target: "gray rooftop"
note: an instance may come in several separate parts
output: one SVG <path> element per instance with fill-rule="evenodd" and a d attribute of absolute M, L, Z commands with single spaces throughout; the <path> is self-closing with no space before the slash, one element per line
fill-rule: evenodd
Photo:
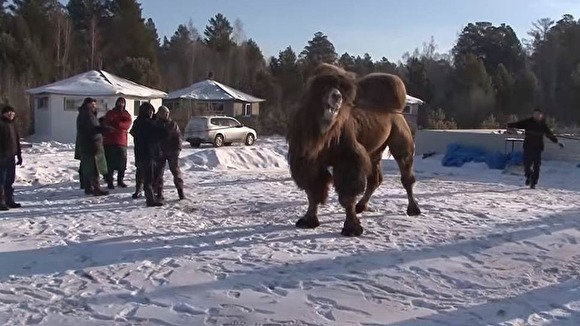
<path fill-rule="evenodd" d="M 266 101 L 227 86 L 213 80 L 205 80 L 193 84 L 185 88 L 178 90 L 169 93 L 166 99 L 190 99 L 200 101 L 225 101 L 234 100 L 253 103 Z"/>

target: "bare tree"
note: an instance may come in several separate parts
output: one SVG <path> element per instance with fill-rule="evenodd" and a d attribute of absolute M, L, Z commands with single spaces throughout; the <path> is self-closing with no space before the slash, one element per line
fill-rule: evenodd
<path fill-rule="evenodd" d="M 234 22 L 233 27 L 233 32 L 232 39 L 238 46 L 242 44 L 246 39 L 246 35 L 244 30 L 242 21 L 240 19 L 236 19 Z"/>
<path fill-rule="evenodd" d="M 550 29 L 555 23 L 555 21 L 549 18 L 542 18 L 532 23 L 533 29 L 528 32 L 528 35 L 533 37 L 535 41 L 536 40 L 542 41 L 545 40 L 548 33 Z"/>
<path fill-rule="evenodd" d="M 193 22 L 194 21 L 190 18 L 187 24 L 187 28 L 189 32 L 191 40 L 194 42 L 197 42 L 200 38 L 200 34 L 197 28 L 194 26 Z"/>

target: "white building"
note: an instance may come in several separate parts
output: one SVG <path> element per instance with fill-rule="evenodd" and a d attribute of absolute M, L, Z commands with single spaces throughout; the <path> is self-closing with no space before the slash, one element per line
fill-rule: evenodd
<path fill-rule="evenodd" d="M 144 86 L 111 74 L 102 70 L 92 70 L 51 84 L 27 90 L 33 99 L 34 140 L 39 141 L 57 141 L 63 143 L 74 143 L 76 138 L 76 121 L 78 110 L 85 97 L 91 97 L 97 99 L 98 117 L 102 116 L 106 111 L 113 108 L 118 97 L 124 97 L 126 101 L 126 110 L 135 118 L 138 113 L 138 109 L 142 102 L 150 102 L 156 109 L 162 105 L 162 99 L 168 95 L 164 92 Z M 129 134 L 129 142 L 132 143 L 132 138 Z"/>
<path fill-rule="evenodd" d="M 412 131 L 413 135 L 415 135 L 417 129 L 418 123 L 418 115 L 419 107 L 425 103 L 421 99 L 408 95 L 406 97 L 406 105 L 404 111 L 405 116 L 410 127 Z"/>

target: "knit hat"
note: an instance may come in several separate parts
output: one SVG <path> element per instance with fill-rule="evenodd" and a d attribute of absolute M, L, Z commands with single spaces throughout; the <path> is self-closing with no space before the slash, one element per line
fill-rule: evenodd
<path fill-rule="evenodd" d="M 16 112 L 14 108 L 12 106 L 8 105 L 4 106 L 2 110 L 2 114 L 4 114 L 8 112 Z"/>

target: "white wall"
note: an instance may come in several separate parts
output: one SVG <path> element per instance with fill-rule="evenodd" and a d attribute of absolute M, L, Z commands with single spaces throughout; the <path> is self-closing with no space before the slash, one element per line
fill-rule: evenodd
<path fill-rule="evenodd" d="M 46 139 L 50 139 L 52 135 L 52 126 L 50 110 L 51 107 L 50 98 L 48 96 L 44 97 L 34 98 L 33 104 L 34 106 L 34 115 L 35 133 L 40 136 Z M 41 99 L 43 99 L 42 103 L 41 105 Z"/>
<path fill-rule="evenodd" d="M 74 143 L 76 139 L 76 120 L 78 113 L 78 108 L 86 96 L 67 96 L 51 94 L 48 101 L 49 105 L 49 109 L 35 109 L 35 139 L 42 141 L 55 141 L 63 143 Z M 98 102 L 98 117 L 103 116 L 107 109 L 112 109 L 118 96 L 110 97 L 95 97 Z M 126 97 L 126 109 L 131 115 L 134 121 L 136 117 L 134 109 L 137 101 L 137 109 L 142 101 Z M 162 99 L 145 100 L 150 102 L 156 109 L 161 105 Z M 72 110 L 65 110 L 65 99 L 74 101 L 75 105 L 70 108 Z M 130 134 L 128 137 L 129 146 L 133 144 L 133 140 Z M 35 105 L 39 101 L 35 97 Z"/>
<path fill-rule="evenodd" d="M 432 130 L 418 130 L 416 134 L 416 155 L 433 152 L 440 154 L 444 154 L 447 149 L 447 145 L 451 143 L 458 143 L 466 145 L 482 146 L 488 150 L 504 152 L 506 142 L 505 138 L 514 138 L 514 135 L 497 134 L 493 134 L 491 130 L 452 130 L 448 131 Z M 549 160 L 580 162 L 580 141 L 563 139 L 559 140 L 566 145 L 565 149 L 561 149 L 545 137 L 545 148 L 542 159 Z M 514 151 L 522 150 L 522 143 L 515 143 Z M 508 143 L 508 152 L 511 151 L 511 143 Z M 523 139 L 523 136 L 518 137 Z"/>

